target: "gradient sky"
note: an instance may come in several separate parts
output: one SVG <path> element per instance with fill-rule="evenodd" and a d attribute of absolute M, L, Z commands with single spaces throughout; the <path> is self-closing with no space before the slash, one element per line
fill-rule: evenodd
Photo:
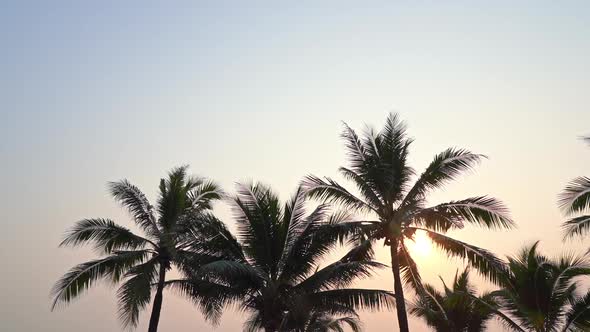
<path fill-rule="evenodd" d="M 409 134 L 415 138 L 410 162 L 421 171 L 435 154 L 450 146 L 463 147 L 490 156 L 477 171 L 431 196 L 432 203 L 488 193 L 506 202 L 519 226 L 518 230 L 497 232 L 470 227 L 452 235 L 503 255 L 513 253 L 523 245 L 540 238 L 542 250 L 551 255 L 584 247 L 582 240 L 563 245 L 559 225 L 564 220 L 556 205 L 556 196 L 568 180 L 579 175 L 590 175 L 590 149 L 576 138 L 590 133 L 590 7 L 588 1 L 489 1 L 361 2 L 297 1 L 297 7 L 270 2 L 88 1 L 5 1 L 0 4 L 0 115 L 0 224 L 0 272 L 0 329 L 7 331 L 118 331 L 114 292 L 109 287 L 97 287 L 72 305 L 50 314 L 49 290 L 56 279 L 74 264 L 94 256 L 90 250 L 56 249 L 64 230 L 83 217 L 108 217 L 130 226 L 130 218 L 108 197 L 105 182 L 127 177 L 154 200 L 158 181 L 171 167 L 190 163 L 192 172 L 217 179 L 230 191 L 236 181 L 253 179 L 272 185 L 285 199 L 307 173 L 334 176 L 344 159 L 340 120 L 362 130 L 364 124 L 381 125 L 389 111 L 398 111 L 409 124 Z M 161 331 L 209 330 L 201 315 L 185 300 L 166 294 L 161 323 Z M 425 280 L 438 284 L 438 274 L 449 279 L 461 262 L 434 255 L 418 258 Z M 393 312 L 363 315 L 367 331 L 391 330 L 396 325 Z M 216 331 L 239 331 L 244 316 L 229 311 Z M 384 271 L 362 286 L 392 289 L 389 273 Z M 231 222 L 227 207 L 219 204 L 218 215 Z M 421 323 L 413 320 L 414 331 L 427 331 Z M 385 250 L 377 256 L 387 263 Z M 480 282 L 482 291 L 490 286 Z"/>

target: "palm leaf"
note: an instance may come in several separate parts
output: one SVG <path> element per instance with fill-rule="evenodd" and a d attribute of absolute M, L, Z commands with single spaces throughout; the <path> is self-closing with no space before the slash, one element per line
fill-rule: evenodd
<path fill-rule="evenodd" d="M 348 191 L 337 183 L 337 182 L 329 178 L 322 179 L 312 175 L 307 175 L 302 182 L 302 186 L 309 197 L 342 205 L 351 208 L 369 212 L 370 211 L 376 212 L 374 208 Z"/>
<path fill-rule="evenodd" d="M 112 220 L 106 219 L 83 219 L 75 224 L 66 234 L 64 239 L 59 246 L 75 246 L 86 243 L 94 242 L 96 249 L 108 254 L 117 250 L 126 250 L 141 249 L 147 244 L 151 244 L 155 247 L 156 245 L 149 240 L 134 234 L 127 228 L 115 224 Z"/>
<path fill-rule="evenodd" d="M 217 183 L 211 180 L 201 180 L 197 185 L 188 192 L 188 198 L 190 202 L 190 206 L 194 209 L 200 211 L 204 210 L 208 210 L 212 208 L 212 202 L 222 199 L 225 195 L 224 191 L 221 188 Z"/>
<path fill-rule="evenodd" d="M 413 201 L 423 199 L 429 190 L 439 188 L 446 183 L 455 179 L 461 174 L 467 171 L 472 171 L 476 165 L 480 162 L 482 158 L 486 158 L 484 155 L 476 154 L 464 149 L 450 148 L 434 156 L 434 159 L 426 169 L 420 176 L 414 185 L 409 191 L 402 205 L 406 205 Z"/>
<path fill-rule="evenodd" d="M 491 281 L 495 283 L 499 282 L 504 278 L 506 267 L 504 263 L 492 253 L 486 250 L 449 237 L 426 229 L 422 229 L 437 246 L 440 249 L 453 256 L 464 259 L 474 268 Z"/>
<path fill-rule="evenodd" d="M 149 304 L 151 297 L 151 290 L 152 284 L 156 282 L 158 277 L 158 265 L 156 259 L 152 259 L 144 263 L 136 266 L 126 273 L 127 280 L 121 285 L 117 292 L 118 302 L 118 311 L 119 319 L 123 322 L 123 326 L 133 328 L 137 326 L 140 312 Z"/>
<path fill-rule="evenodd" d="M 52 305 L 52 311 L 58 305 L 62 303 L 68 303 L 79 296 L 99 280 L 107 278 L 114 282 L 118 281 L 131 267 L 145 260 L 150 253 L 145 249 L 140 251 L 117 251 L 105 258 L 89 261 L 78 265 L 69 270 L 54 286 L 52 290 L 52 294 L 54 298 Z"/>
<path fill-rule="evenodd" d="M 192 279 L 170 280 L 164 284 L 179 294 L 191 300 L 196 305 L 197 305 L 204 314 L 206 319 L 216 324 L 221 316 L 224 307 L 242 299 L 247 295 L 242 289 L 204 279 L 196 278 Z"/>
<path fill-rule="evenodd" d="M 381 290 L 359 289 L 349 289 L 340 289 L 323 291 L 312 294 L 308 297 L 310 302 L 316 305 L 328 307 L 335 305 L 340 305 L 351 308 L 355 310 L 370 310 L 374 311 L 384 309 L 391 309 L 394 305 L 393 293 Z"/>
<path fill-rule="evenodd" d="M 570 306 L 565 313 L 565 325 L 562 331 L 582 331 L 586 331 L 590 330 L 590 291 L 585 294 L 572 302 Z"/>
<path fill-rule="evenodd" d="M 491 229 L 500 228 L 511 228 L 515 226 L 514 222 L 509 215 L 508 210 L 501 202 L 493 198 L 484 196 L 468 198 L 463 200 L 440 204 L 433 207 L 420 210 L 411 216 L 423 225 L 434 225 L 433 228 L 437 227 L 444 229 L 446 224 L 438 222 L 441 220 L 456 224 L 460 227 L 462 221 L 481 225 Z M 432 217 L 434 221 L 427 219 Z"/>
<path fill-rule="evenodd" d="M 344 167 L 340 167 L 339 170 L 342 175 L 347 179 L 353 181 L 357 188 L 368 203 L 376 210 L 384 208 L 384 202 L 382 198 L 379 193 L 378 188 L 375 188 L 374 184 L 369 182 L 362 176 L 357 173 L 351 169 Z"/>
<path fill-rule="evenodd" d="M 590 208 L 590 177 L 578 177 L 569 183 L 559 197 L 559 206 L 568 214 L 570 214 L 582 212 Z"/>
<path fill-rule="evenodd" d="M 576 236 L 587 234 L 590 230 L 590 215 L 585 215 L 570 219 L 563 223 L 562 227 L 564 230 L 564 240 Z"/>
<path fill-rule="evenodd" d="M 117 182 L 110 182 L 109 187 L 111 195 L 126 208 L 128 209 L 136 223 L 149 235 L 157 235 L 159 231 L 153 215 L 153 208 L 143 193 L 135 186 L 126 180 L 125 179 Z"/>

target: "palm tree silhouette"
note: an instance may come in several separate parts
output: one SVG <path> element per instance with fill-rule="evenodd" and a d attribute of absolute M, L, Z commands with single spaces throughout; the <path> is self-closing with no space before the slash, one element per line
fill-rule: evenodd
<path fill-rule="evenodd" d="M 384 265 L 368 260 L 372 253 L 371 243 L 367 241 L 351 250 L 339 260 L 322 268 L 318 265 L 336 245 L 344 240 L 351 226 L 341 221 L 348 216 L 342 212 L 330 215 L 326 205 L 320 205 L 310 213 L 305 213 L 305 194 L 299 189 L 290 201 L 283 206 L 271 189 L 259 184 L 239 185 L 237 196 L 232 201 L 237 227 L 237 239 L 220 220 L 212 220 L 197 232 L 202 237 L 191 250 L 198 254 L 197 261 L 208 260 L 212 262 L 186 272 L 192 277 L 169 281 L 167 284 L 190 298 L 215 317 L 226 306 L 233 303 L 251 314 L 245 325 L 245 331 L 264 330 L 268 332 L 285 331 L 305 331 L 313 321 L 315 327 L 321 322 L 326 323 L 326 317 L 345 316 L 355 316 L 358 308 L 372 309 L 389 308 L 394 304 L 392 294 L 386 291 L 378 290 L 346 288 L 354 281 L 369 276 L 372 270 Z M 349 318 L 330 325 L 334 327 L 343 323 L 353 323 Z M 204 296 L 204 289 L 210 289 L 211 296 Z"/>
<path fill-rule="evenodd" d="M 502 289 L 492 293 L 502 306 L 502 310 L 512 317 L 522 329 L 512 326 L 514 330 L 522 331 L 551 332 L 590 331 L 590 292 L 587 287 L 579 287 L 584 285 L 580 277 L 590 277 L 590 260 L 588 255 L 579 256 L 565 255 L 556 259 L 551 259 L 537 253 L 538 241 L 531 246 L 523 248 L 518 255 L 509 258 L 508 268 L 501 280 Z"/>
<path fill-rule="evenodd" d="M 209 180 L 186 175 L 187 166 L 172 169 L 167 179 L 160 179 L 159 196 L 155 209 L 140 190 L 126 180 L 109 183 L 110 192 L 115 199 L 128 209 L 134 221 L 144 232 L 144 236 L 137 235 L 130 230 L 108 219 L 85 219 L 78 222 L 69 230 L 60 246 L 77 246 L 92 243 L 96 249 L 106 256 L 77 265 L 68 271 L 54 286 L 52 292 L 54 297 L 52 310 L 61 304 L 69 303 L 101 279 L 122 283 L 117 292 L 119 316 L 125 327 L 133 327 L 137 325 L 140 311 L 148 305 L 151 299 L 152 287 L 156 288 L 148 332 L 157 331 L 163 297 L 163 291 L 167 272 L 173 265 L 182 266 L 191 256 L 187 249 L 194 238 L 193 225 L 200 218 L 207 218 L 212 202 L 221 198 L 222 192 L 217 184 Z"/>
<path fill-rule="evenodd" d="M 495 317 L 502 319 L 505 317 L 499 310 L 499 305 L 494 297 L 492 293 L 485 293 L 478 296 L 473 285 L 469 281 L 469 269 L 465 269 L 460 275 L 457 271 L 451 287 L 448 287 L 443 280 L 443 292 L 438 291 L 434 286 L 427 284 L 424 285 L 424 291 L 420 293 L 419 297 L 410 307 L 410 313 L 425 320 L 427 324 L 439 332 L 477 332 L 484 331 L 489 320 Z M 507 319 L 508 325 L 511 321 Z"/>
<path fill-rule="evenodd" d="M 347 207 L 376 216 L 378 220 L 355 223 L 372 239 L 384 239 L 386 245 L 390 247 L 391 264 L 398 320 L 400 331 L 405 332 L 409 331 L 402 280 L 416 289 L 420 289 L 420 278 L 416 265 L 408 251 L 404 241 L 412 238 L 417 230 L 423 230 L 437 246 L 452 256 L 466 258 L 471 265 L 490 279 L 495 280 L 502 262 L 490 252 L 444 235 L 448 230 L 462 228 L 465 221 L 489 228 L 509 228 L 514 225 L 504 205 L 496 199 L 484 196 L 468 198 L 432 206 L 427 206 L 426 197 L 429 192 L 442 186 L 464 172 L 472 169 L 484 156 L 461 149 L 450 148 L 438 154 L 422 174 L 410 185 L 415 171 L 406 163 L 412 140 L 406 135 L 406 127 L 397 114 L 390 114 L 383 129 L 378 132 L 370 128 L 360 137 L 346 123 L 342 136 L 346 143 L 346 149 L 349 159 L 349 167 L 340 167 L 340 173 L 355 184 L 360 194 L 356 196 L 332 179 L 307 176 L 302 185 L 310 196 L 324 200 L 340 203 Z"/>
<path fill-rule="evenodd" d="M 336 318 L 332 316 L 324 314 L 319 314 L 315 313 L 311 315 L 311 316 L 305 327 L 305 329 L 301 332 L 342 332 L 346 331 L 344 326 L 347 326 L 350 331 L 354 332 L 358 332 L 362 331 L 361 324 L 357 316 L 356 315 L 340 317 Z"/>
<path fill-rule="evenodd" d="M 586 235 L 590 230 L 590 215 L 578 215 L 589 211 L 590 207 L 590 178 L 583 176 L 574 179 L 569 183 L 559 197 L 559 203 L 561 207 L 568 216 L 576 216 L 564 222 L 563 226 L 565 233 L 565 238 L 569 238 L 578 235 Z M 586 142 L 590 143 L 590 137 L 583 138 Z"/>

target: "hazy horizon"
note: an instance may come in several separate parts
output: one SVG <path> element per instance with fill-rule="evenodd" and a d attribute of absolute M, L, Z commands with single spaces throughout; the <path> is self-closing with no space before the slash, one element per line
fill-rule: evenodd
<path fill-rule="evenodd" d="M 454 145 L 489 156 L 473 173 L 432 194 L 431 203 L 486 194 L 501 199 L 509 208 L 519 228 L 511 231 L 492 231 L 470 226 L 451 235 L 490 250 L 503 257 L 538 239 L 542 251 L 549 255 L 587 250 L 589 238 L 563 243 L 560 225 L 565 219 L 557 207 L 557 194 L 575 176 L 590 175 L 590 147 L 577 138 L 590 134 L 590 95 L 586 91 L 590 83 L 590 2 L 496 2 L 492 4 L 461 1 L 442 3 L 370 2 L 361 6 L 352 2 L 299 2 L 297 7 L 255 1 L 248 6 L 239 2 L 120 3 L 44 2 L 7 2 L 0 11 L 3 44 L 0 149 L 2 168 L 0 255 L 3 261 L 0 285 L 4 300 L 0 305 L 0 325 L 8 331 L 119 331 L 114 290 L 101 284 L 64 309 L 51 313 L 49 292 L 54 282 L 72 266 L 96 255 L 89 249 L 56 248 L 66 228 L 84 217 L 108 217 L 125 226 L 133 226 L 130 217 L 107 195 L 106 182 L 127 178 L 154 200 L 159 179 L 173 166 L 189 164 L 191 173 L 216 179 L 231 193 L 235 182 L 252 180 L 271 185 L 285 200 L 305 174 L 335 177 L 346 156 L 340 136 L 341 120 L 362 131 L 364 124 L 381 127 L 390 111 L 398 112 L 409 126 L 409 135 L 414 138 L 409 162 L 420 173 L 436 153 Z M 208 330 L 212 328 L 189 302 L 169 292 L 164 297 L 160 331 Z M 448 280 L 462 264 L 435 254 L 417 258 L 424 279 L 440 287 L 439 274 Z M 394 311 L 362 314 L 365 331 L 393 330 L 397 325 Z M 228 311 L 215 331 L 239 331 L 245 316 Z M 366 287 L 392 289 L 391 273 L 384 269 L 379 275 L 360 284 Z M 231 215 L 226 204 L 218 204 L 215 212 L 231 225 Z M 411 317 L 412 331 L 429 331 L 421 321 Z M 146 330 L 148 317 L 144 312 L 137 332 Z M 380 262 L 389 263 L 387 253 L 378 251 Z M 492 287 L 479 279 L 481 291 Z"/>

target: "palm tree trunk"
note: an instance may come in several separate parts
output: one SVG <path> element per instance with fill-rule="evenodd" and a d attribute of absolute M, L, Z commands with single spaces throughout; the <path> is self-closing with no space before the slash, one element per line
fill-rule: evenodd
<path fill-rule="evenodd" d="M 153 306 L 149 324 L 148 332 L 157 332 L 158 325 L 159 321 L 163 298 L 163 291 L 165 279 L 166 269 L 165 264 L 160 263 L 159 279 L 157 286 L 156 294 L 154 298 Z"/>
<path fill-rule="evenodd" d="M 407 315 L 404 296 L 404 292 L 402 283 L 400 275 L 400 269 L 398 251 L 398 239 L 391 241 L 390 248 L 393 278 L 394 280 L 394 293 L 396 305 L 396 309 L 398 321 L 400 332 L 409 332 L 409 328 Z"/>

